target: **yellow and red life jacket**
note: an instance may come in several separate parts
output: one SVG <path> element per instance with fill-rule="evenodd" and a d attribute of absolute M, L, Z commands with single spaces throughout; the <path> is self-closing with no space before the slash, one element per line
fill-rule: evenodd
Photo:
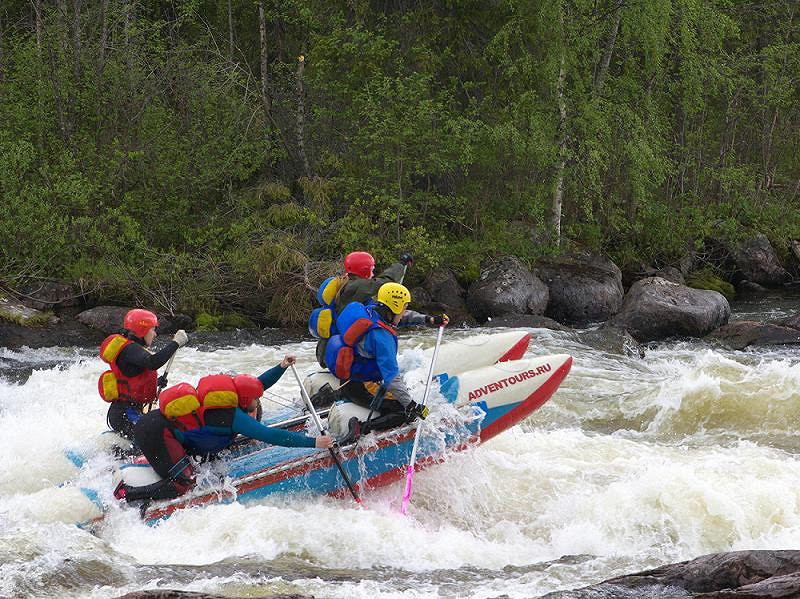
<path fill-rule="evenodd" d="M 263 388 L 257 378 L 239 374 L 236 378 L 224 374 L 206 375 L 200 379 L 196 388 L 187 383 L 181 383 L 164 390 L 159 397 L 159 408 L 162 414 L 170 420 L 176 422 L 184 430 L 189 430 L 205 427 L 205 411 L 215 409 L 246 408 L 252 400 L 255 390 L 248 393 L 242 391 L 243 384 L 237 391 L 236 379 L 242 379 L 246 380 L 253 379 L 258 383 L 258 395 L 263 392 Z"/>
<path fill-rule="evenodd" d="M 155 399 L 157 390 L 157 372 L 153 370 L 146 370 L 133 377 L 128 377 L 121 372 L 116 362 L 122 350 L 133 341 L 118 334 L 112 334 L 103 341 L 100 347 L 100 358 L 110 365 L 110 369 L 102 373 L 98 381 L 98 390 L 101 397 L 105 402 L 122 401 L 130 401 L 143 404 L 147 404 Z"/>

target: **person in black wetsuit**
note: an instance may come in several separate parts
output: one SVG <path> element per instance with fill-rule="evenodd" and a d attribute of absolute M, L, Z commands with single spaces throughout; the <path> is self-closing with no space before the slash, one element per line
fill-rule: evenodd
<path fill-rule="evenodd" d="M 188 337 L 184 330 L 177 331 L 172 340 L 158 352 L 152 353 L 148 350 L 157 335 L 155 329 L 158 325 L 157 317 L 153 312 L 141 309 L 133 309 L 126 314 L 123 324 L 124 330 L 123 334 L 114 334 L 104 340 L 100 349 L 101 358 L 109 364 L 110 370 L 101 375 L 99 390 L 102 398 L 110 403 L 107 415 L 107 422 L 110 428 L 129 439 L 133 439 L 133 427 L 143 413 L 144 407 L 156 399 L 158 386 L 166 386 L 166 374 L 159 379 L 157 369 L 166 364 L 178 349 L 187 343 Z"/>
<path fill-rule="evenodd" d="M 115 497 L 129 501 L 172 498 L 183 494 L 195 486 L 194 473 L 189 455 L 205 458 L 216 454 L 226 448 L 240 435 L 275 445 L 326 449 L 332 447 L 332 438 L 326 435 L 315 438 L 277 428 L 267 427 L 249 415 L 265 389 L 276 383 L 289 365 L 295 362 L 294 355 L 287 355 L 282 362 L 257 377 L 241 374 L 234 376 L 220 374 L 203 377 L 196 388 L 187 383 L 181 383 L 164 390 L 159 397 L 159 411 L 153 410 L 140 418 L 134 429 L 134 438 L 152 468 L 163 479 L 153 484 L 141 486 L 129 486 L 121 481 L 114 492 Z"/>

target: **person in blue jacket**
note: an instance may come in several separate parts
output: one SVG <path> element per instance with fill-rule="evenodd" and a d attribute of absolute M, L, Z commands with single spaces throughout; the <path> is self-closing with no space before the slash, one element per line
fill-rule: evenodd
<path fill-rule="evenodd" d="M 337 319 L 337 328 L 341 333 L 331 338 L 326 354 L 326 362 L 337 377 L 349 383 L 340 389 L 343 396 L 353 402 L 372 409 L 380 415 L 362 422 L 355 418 L 349 421 L 350 434 L 346 440 L 351 441 L 373 430 L 385 430 L 427 416 L 427 409 L 413 401 L 400 373 L 397 358 L 398 345 L 396 328 L 415 325 L 446 326 L 449 321 L 448 315 L 432 316 L 408 310 L 407 306 L 411 299 L 410 293 L 406 287 L 398 283 L 390 282 L 381 286 L 374 300 L 366 305 L 354 303 L 345 308 Z"/>
<path fill-rule="evenodd" d="M 256 408 L 263 391 L 276 383 L 289 365 L 296 363 L 294 355 L 287 355 L 280 363 L 257 377 L 241 374 L 235 376 L 223 375 L 209 375 L 200 380 L 196 389 L 187 383 L 181 383 L 164 390 L 159 397 L 159 410 L 150 412 L 141 417 L 134 428 L 134 439 L 151 466 L 163 479 L 151 485 L 133 487 L 121 482 L 114 491 L 115 497 L 129 501 L 174 498 L 190 490 L 195 485 L 194 474 L 189 456 L 208 458 L 228 447 L 238 435 L 281 446 L 326 449 L 332 447 L 332 439 L 326 435 L 315 438 L 277 428 L 266 427 L 248 414 Z"/>

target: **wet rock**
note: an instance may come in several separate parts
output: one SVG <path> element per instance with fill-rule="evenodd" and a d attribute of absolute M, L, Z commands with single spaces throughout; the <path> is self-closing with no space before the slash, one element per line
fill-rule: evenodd
<path fill-rule="evenodd" d="M 736 289 L 737 293 L 763 293 L 768 292 L 768 289 L 763 286 L 751 281 L 747 280 L 743 280 L 736 284 Z"/>
<path fill-rule="evenodd" d="M 121 332 L 124 316 L 132 308 L 116 306 L 98 306 L 79 313 L 76 317 L 78 321 L 89 327 L 100 331 L 107 335 Z M 171 334 L 181 328 L 188 328 L 193 321 L 190 317 L 182 314 L 172 315 L 156 312 L 159 323 L 157 330 L 158 334 Z"/>
<path fill-rule="evenodd" d="M 677 268 L 672 266 L 668 266 L 661 269 L 640 265 L 637 270 L 623 272 L 623 285 L 628 288 L 637 281 L 642 279 L 657 276 L 679 284 L 686 284 L 683 273 Z"/>
<path fill-rule="evenodd" d="M 40 310 L 58 309 L 78 306 L 85 295 L 83 291 L 67 283 L 56 281 L 30 281 L 21 287 L 19 291 L 22 296 L 21 301 L 30 307 Z"/>
<path fill-rule="evenodd" d="M 740 551 L 705 555 L 698 558 L 612 579 L 585 588 L 546 594 L 539 599 L 603 599 L 618 598 L 699 599 L 800 597 L 800 551 L 792 550 L 758 551 Z"/>
<path fill-rule="evenodd" d="M 548 290 L 543 282 L 515 257 L 510 256 L 493 263 L 485 263 L 481 265 L 481 273 L 479 279 L 470 286 L 467 296 L 467 307 L 479 320 L 507 314 L 540 314 L 544 312 L 548 302 Z"/>
<path fill-rule="evenodd" d="M 791 280 L 791 275 L 781 264 L 773 247 L 765 235 L 760 234 L 743 242 L 734 250 L 732 257 L 736 268 L 736 280 L 745 279 L 764 286 L 779 286 Z"/>
<path fill-rule="evenodd" d="M 535 272 L 548 287 L 550 298 L 545 314 L 559 322 L 578 325 L 605 321 L 618 312 L 623 299 L 622 272 L 611 260 L 601 256 L 567 256 L 556 262 L 545 262 L 537 265 Z"/>
<path fill-rule="evenodd" d="M 222 595 L 194 592 L 165 589 L 158 589 L 154 590 L 146 590 L 130 593 L 117 597 L 117 599 L 226 599 L 228 595 Z M 248 595 L 253 599 L 314 599 L 314 596 L 294 594 L 272 594 L 268 595 Z"/>
<path fill-rule="evenodd" d="M 581 343 L 590 347 L 606 352 L 638 358 L 644 358 L 645 354 L 645 350 L 626 330 L 604 325 L 598 329 L 594 330 L 579 332 L 578 337 Z"/>
<path fill-rule="evenodd" d="M 800 343 L 800 330 L 787 326 L 771 323 L 765 323 L 753 321 L 737 321 L 725 325 L 711 332 L 705 339 L 718 342 L 729 348 L 739 350 L 749 346 L 764 346 L 794 344 Z"/>
<path fill-rule="evenodd" d="M 565 326 L 550 318 L 541 315 L 525 314 L 510 314 L 491 318 L 483 325 L 489 327 L 529 328 L 543 328 L 561 331 L 567 331 L 571 330 L 569 327 Z"/>
<path fill-rule="evenodd" d="M 730 305 L 723 295 L 715 291 L 699 290 L 674 283 L 658 277 L 640 280 L 633 285 L 626 295 L 622 308 L 609 322 L 609 326 L 626 330 L 638 341 L 658 340 L 677 335 L 682 336 L 701 337 L 727 323 L 730 316 Z"/>
<path fill-rule="evenodd" d="M 782 326 L 800 330 L 800 313 L 797 313 L 790 316 L 777 321 L 773 324 L 778 324 Z"/>
<path fill-rule="evenodd" d="M 13 322 L 25 326 L 39 326 L 51 324 L 55 324 L 59 320 L 55 316 L 27 306 L 21 302 L 10 298 L 0 297 L 0 319 L 9 322 Z"/>
<path fill-rule="evenodd" d="M 443 308 L 452 310 L 465 308 L 465 297 L 466 293 L 459 283 L 451 270 L 445 267 L 439 267 L 430 272 L 426 278 L 424 284 L 424 288 L 428 293 L 431 301 L 436 302 L 444 307 Z"/>
<path fill-rule="evenodd" d="M 12 349 L 16 349 L 26 346 L 30 348 L 78 346 L 82 347 L 99 346 L 105 335 L 82 324 L 72 319 L 65 318 L 47 326 L 35 327 L 22 326 L 14 323 L 10 323 L 0 320 L 0 345 Z"/>
<path fill-rule="evenodd" d="M 656 271 L 652 276 L 660 277 L 664 279 L 681 285 L 685 285 L 685 279 L 683 274 L 679 269 L 674 267 L 669 266 Z"/>

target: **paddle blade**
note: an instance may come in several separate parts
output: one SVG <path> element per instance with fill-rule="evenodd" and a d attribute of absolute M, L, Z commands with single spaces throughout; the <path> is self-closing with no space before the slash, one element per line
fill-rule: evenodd
<path fill-rule="evenodd" d="M 410 463 L 407 468 L 407 472 L 406 483 L 401 505 L 400 512 L 405 515 L 410 499 L 412 485 L 414 470 L 414 465 Z"/>

